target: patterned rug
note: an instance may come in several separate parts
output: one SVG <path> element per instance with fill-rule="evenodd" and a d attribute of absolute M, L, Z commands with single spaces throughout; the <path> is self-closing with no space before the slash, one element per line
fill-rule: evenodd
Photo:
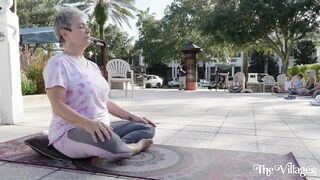
<path fill-rule="evenodd" d="M 0 143 L 0 160 L 5 161 L 44 166 L 55 167 L 66 169 L 79 170 L 105 174 L 117 175 L 129 177 L 136 177 L 144 179 L 255 179 L 304 179 L 295 170 L 300 168 L 292 153 L 285 155 L 281 155 L 261 153 L 221 150 L 180 147 L 161 145 L 154 145 L 147 151 L 136 155 L 129 159 L 107 162 L 102 165 L 91 165 L 88 159 L 84 159 L 69 161 L 63 161 L 55 160 L 39 154 L 24 144 L 24 140 L 37 136 L 41 136 L 41 133 L 2 143 Z"/>

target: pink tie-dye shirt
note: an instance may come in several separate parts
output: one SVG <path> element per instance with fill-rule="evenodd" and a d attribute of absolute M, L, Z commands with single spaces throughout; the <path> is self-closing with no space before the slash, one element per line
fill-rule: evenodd
<path fill-rule="evenodd" d="M 46 89 L 58 86 L 63 87 L 66 91 L 66 96 L 65 103 L 70 106 L 70 107 L 84 116 L 94 121 L 101 121 L 110 126 L 110 123 L 108 110 L 106 105 L 108 98 L 109 88 L 108 84 L 102 75 L 100 69 L 95 63 L 88 61 L 88 65 L 82 65 L 78 64 L 77 60 L 70 56 L 64 53 L 60 53 L 51 58 L 46 65 L 43 74 L 45 82 L 45 87 Z M 49 129 L 49 145 L 54 143 L 65 133 L 71 129 L 75 128 L 76 126 L 66 121 L 61 117 L 53 112 L 52 120 Z"/>

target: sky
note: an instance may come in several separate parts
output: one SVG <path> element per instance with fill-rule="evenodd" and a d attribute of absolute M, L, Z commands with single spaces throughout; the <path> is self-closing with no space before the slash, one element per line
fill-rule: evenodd
<path fill-rule="evenodd" d="M 164 11 L 167 6 L 171 4 L 174 0 L 135 0 L 136 9 L 145 11 L 149 6 L 150 11 L 150 15 L 154 13 L 155 18 L 159 20 L 160 19 L 164 16 Z M 129 35 L 130 37 L 134 37 L 134 41 L 138 39 L 138 31 L 136 25 L 135 25 L 137 21 L 137 17 L 134 19 L 132 19 L 130 20 L 131 30 L 124 22 L 123 27 L 123 31 L 126 31 Z"/>

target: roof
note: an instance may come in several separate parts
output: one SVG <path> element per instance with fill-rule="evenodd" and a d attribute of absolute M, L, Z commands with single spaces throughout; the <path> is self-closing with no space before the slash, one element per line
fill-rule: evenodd
<path fill-rule="evenodd" d="M 198 46 L 196 45 L 191 41 L 186 44 L 185 45 L 181 51 L 185 52 L 186 51 L 194 51 L 196 53 L 200 52 L 203 50 Z"/>
<path fill-rule="evenodd" d="M 54 30 L 52 26 L 48 26 L 44 27 L 38 27 L 24 28 L 20 28 L 20 43 L 23 44 L 27 44 L 44 43 L 57 43 L 59 42 L 55 36 L 54 34 Z"/>

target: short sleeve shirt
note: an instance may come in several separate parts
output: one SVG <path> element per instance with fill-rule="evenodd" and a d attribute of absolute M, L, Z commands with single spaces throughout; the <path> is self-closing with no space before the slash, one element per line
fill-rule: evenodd
<path fill-rule="evenodd" d="M 299 79 L 294 82 L 295 88 L 300 88 L 303 84 L 302 80 Z"/>
<path fill-rule="evenodd" d="M 58 86 L 63 87 L 66 91 L 65 103 L 74 110 L 86 117 L 94 121 L 101 121 L 108 125 L 110 125 L 109 115 L 107 107 L 109 88 L 107 81 L 103 77 L 99 68 L 95 63 L 88 61 L 86 65 L 79 64 L 76 59 L 64 53 L 60 53 L 50 59 L 45 66 L 43 73 L 46 89 Z M 49 129 L 49 144 L 56 142 L 66 132 L 76 127 L 75 125 L 66 121 L 61 117 L 53 112 L 51 123 Z"/>

